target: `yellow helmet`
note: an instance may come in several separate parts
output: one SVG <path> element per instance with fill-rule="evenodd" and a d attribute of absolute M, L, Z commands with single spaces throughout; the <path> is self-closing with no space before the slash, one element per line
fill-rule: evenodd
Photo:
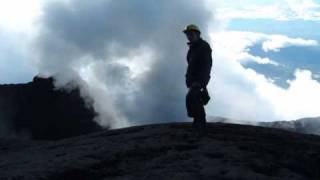
<path fill-rule="evenodd" d="M 187 26 L 183 31 L 185 33 L 192 31 L 195 31 L 201 33 L 200 29 L 198 28 L 199 27 L 193 24 L 191 24 Z"/>

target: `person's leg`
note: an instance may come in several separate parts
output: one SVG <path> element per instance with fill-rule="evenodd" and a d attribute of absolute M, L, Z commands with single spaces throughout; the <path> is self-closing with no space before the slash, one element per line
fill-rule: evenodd
<path fill-rule="evenodd" d="M 191 90 L 190 88 L 186 96 L 186 105 L 187 113 L 188 117 L 194 117 L 193 108 L 194 110 L 193 106 L 194 102 L 194 97 L 192 96 L 194 96 L 192 91 Z"/>
<path fill-rule="evenodd" d="M 195 121 L 197 125 L 198 123 L 199 128 L 205 128 L 206 122 L 206 115 L 204 107 L 201 103 L 197 103 L 196 106 L 196 112 L 194 117 L 194 121 Z"/>
<path fill-rule="evenodd" d="M 205 116 L 206 116 L 204 107 L 203 103 L 201 99 L 201 90 L 199 89 L 190 89 L 188 93 L 186 99 L 186 104 L 189 118 L 190 117 L 194 117 L 194 122 L 193 122 L 195 126 L 205 126 L 206 120 Z"/>

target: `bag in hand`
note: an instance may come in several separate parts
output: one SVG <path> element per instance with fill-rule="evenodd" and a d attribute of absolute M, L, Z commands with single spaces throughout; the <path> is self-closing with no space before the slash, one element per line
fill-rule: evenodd
<path fill-rule="evenodd" d="M 203 105 L 207 105 L 210 100 L 211 99 L 207 90 L 207 88 L 203 88 L 201 91 L 201 100 L 203 104 Z"/>

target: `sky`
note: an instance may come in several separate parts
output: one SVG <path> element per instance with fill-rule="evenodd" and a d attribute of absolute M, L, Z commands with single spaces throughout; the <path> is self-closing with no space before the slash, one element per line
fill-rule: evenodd
<path fill-rule="evenodd" d="M 120 2 L 101 0 L 87 2 L 80 0 L 31 0 L 27 1 L 11 0 L 0 0 L 0 71 L 0 84 L 23 83 L 31 81 L 36 74 L 44 76 L 56 75 L 58 87 L 66 87 L 70 81 L 75 81 L 81 87 L 83 96 L 94 100 L 93 106 L 100 115 L 96 120 L 105 126 L 118 127 L 149 123 L 187 120 L 184 107 L 184 95 L 186 91 L 184 84 L 184 73 L 186 67 L 185 54 L 187 50 L 186 40 L 181 31 L 187 23 L 194 23 L 200 26 L 204 39 L 211 44 L 213 51 L 213 61 L 212 78 L 208 87 L 212 100 L 206 108 L 207 116 L 221 116 L 240 120 L 261 121 L 292 120 L 307 117 L 320 117 L 320 75 L 320 32 L 320 0 L 246 0 L 240 1 L 226 0 L 222 1 L 214 0 L 162 1 L 164 2 L 143 0 L 131 1 L 124 0 Z"/>

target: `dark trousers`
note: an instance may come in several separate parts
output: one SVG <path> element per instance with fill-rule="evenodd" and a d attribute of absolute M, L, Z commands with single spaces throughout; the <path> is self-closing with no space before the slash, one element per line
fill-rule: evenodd
<path fill-rule="evenodd" d="M 206 115 L 204 107 L 204 103 L 202 97 L 202 90 L 199 88 L 190 88 L 186 96 L 186 104 L 188 116 L 194 118 L 194 123 L 205 123 L 206 121 Z"/>

